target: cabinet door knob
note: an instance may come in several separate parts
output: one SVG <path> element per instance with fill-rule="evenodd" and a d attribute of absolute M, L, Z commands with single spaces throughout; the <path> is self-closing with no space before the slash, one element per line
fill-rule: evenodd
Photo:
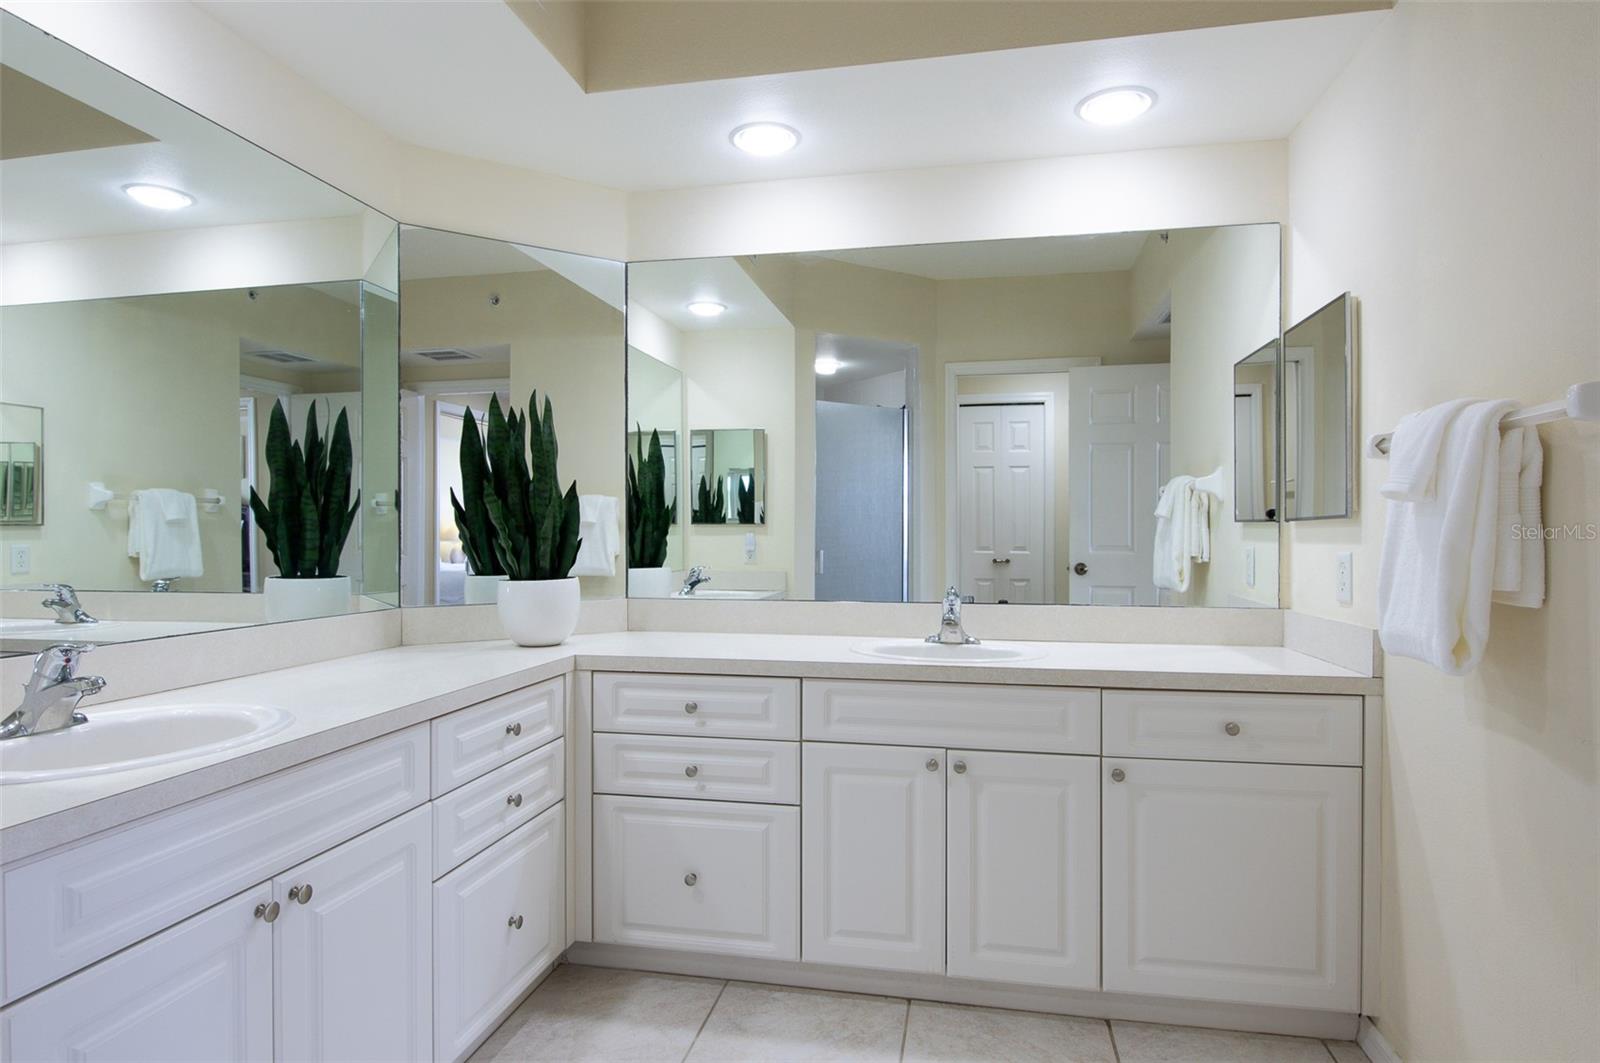
<path fill-rule="evenodd" d="M 511 736 L 520 736 L 522 732 L 522 726 L 520 722 L 514 722 L 506 725 L 505 730 L 506 735 Z"/>
<path fill-rule="evenodd" d="M 296 901 L 303 905 L 308 903 L 312 897 L 313 893 L 313 886 L 309 883 L 292 886 L 288 893 L 289 900 Z"/>
<path fill-rule="evenodd" d="M 1121 768 L 1115 768 L 1111 771 L 1110 776 L 1113 782 L 1123 782 L 1126 777 L 1125 771 Z"/>
<path fill-rule="evenodd" d="M 957 760 L 952 764 L 953 771 L 957 774 L 965 774 L 967 770 L 967 765 L 965 761 L 961 760 Z"/>
<path fill-rule="evenodd" d="M 687 714 L 692 715 L 696 713 L 699 707 L 697 701 L 687 701 L 684 706 L 684 710 Z"/>
<path fill-rule="evenodd" d="M 692 887 L 697 883 L 698 877 L 696 873 L 690 872 L 685 875 L 683 881 L 686 886 Z"/>
<path fill-rule="evenodd" d="M 524 917 L 519 914 L 511 916 L 508 920 L 508 926 L 515 930 L 521 930 L 524 924 Z"/>
<path fill-rule="evenodd" d="M 695 778 L 699 772 L 698 766 L 692 764 L 685 767 L 685 775 L 690 778 Z"/>
<path fill-rule="evenodd" d="M 1225 724 L 1224 729 L 1225 733 L 1230 736 L 1238 736 L 1241 731 L 1240 725 L 1236 722 L 1229 721 Z"/>
<path fill-rule="evenodd" d="M 523 795 L 520 793 L 514 793 L 506 797 L 506 805 L 516 808 L 520 808 L 523 802 Z"/>
<path fill-rule="evenodd" d="M 932 772 L 936 772 L 939 768 L 939 761 L 935 758 L 929 758 L 925 765 L 927 771 Z"/>
<path fill-rule="evenodd" d="M 254 913 L 255 917 L 269 924 L 274 922 L 280 914 L 280 904 L 276 901 L 258 904 L 255 908 Z"/>

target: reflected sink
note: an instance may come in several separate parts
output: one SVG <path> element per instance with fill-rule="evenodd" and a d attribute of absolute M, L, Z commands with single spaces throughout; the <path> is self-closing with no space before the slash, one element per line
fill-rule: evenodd
<path fill-rule="evenodd" d="M 854 651 L 863 655 L 885 659 L 915 662 L 946 663 L 976 663 L 1017 661 L 1037 659 L 1044 656 L 1044 651 L 1030 647 L 993 643 L 954 645 L 931 643 L 920 640 L 896 640 L 855 646 Z"/>
<path fill-rule="evenodd" d="M 79 707 L 90 719 L 75 727 L 0 742 L 0 785 L 59 780 L 145 767 L 214 753 L 254 742 L 286 727 L 293 720 L 289 713 L 275 707 L 222 703 L 96 711 L 91 701 Z"/>

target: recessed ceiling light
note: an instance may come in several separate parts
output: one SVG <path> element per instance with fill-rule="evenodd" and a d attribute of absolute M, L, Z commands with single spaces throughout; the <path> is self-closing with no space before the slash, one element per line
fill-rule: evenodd
<path fill-rule="evenodd" d="M 686 309 L 693 315 L 704 318 L 714 318 L 723 314 L 727 308 L 723 303 L 707 300 L 697 300 L 686 303 Z"/>
<path fill-rule="evenodd" d="M 1098 91 L 1086 97 L 1077 105 L 1076 112 L 1084 121 L 1099 125 L 1118 125 L 1134 120 L 1150 110 L 1156 102 L 1156 95 L 1151 89 L 1135 86 L 1123 86 Z"/>
<path fill-rule="evenodd" d="M 177 189 L 152 184 L 136 183 L 123 186 L 123 191 L 132 199 L 144 206 L 161 210 L 176 210 L 190 206 L 195 202 L 194 197 Z"/>
<path fill-rule="evenodd" d="M 823 355 L 815 358 L 814 368 L 817 375 L 826 376 L 834 375 L 838 371 L 842 364 L 836 357 L 829 355 Z"/>
<path fill-rule="evenodd" d="M 733 130 L 730 136 L 731 141 L 736 147 L 750 155 L 765 157 L 780 155 L 795 148 L 801 139 L 798 131 L 786 125 L 772 122 L 756 122 L 742 125 Z"/>

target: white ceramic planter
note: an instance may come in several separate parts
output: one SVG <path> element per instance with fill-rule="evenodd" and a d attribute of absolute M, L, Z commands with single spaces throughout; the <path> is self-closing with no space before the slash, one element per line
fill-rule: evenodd
<path fill-rule="evenodd" d="M 629 568 L 627 572 L 627 593 L 630 597 L 651 598 L 667 598 L 673 593 L 672 582 L 672 570 L 667 564 L 658 567 L 644 568 Z"/>
<path fill-rule="evenodd" d="M 271 621 L 299 620 L 332 615 L 342 615 L 350 610 L 352 593 L 351 579 L 348 575 L 327 578 L 293 579 L 278 577 L 266 577 L 264 589 L 266 617 Z"/>
<path fill-rule="evenodd" d="M 463 602 L 468 605 L 480 605 L 495 604 L 498 600 L 498 586 L 509 578 L 505 575 L 479 575 L 469 574 L 464 577 Z"/>
<path fill-rule="evenodd" d="M 579 581 L 577 576 L 559 580 L 533 581 L 504 580 L 497 586 L 497 605 L 503 628 L 510 639 L 521 646 L 548 646 L 560 644 L 573 633 L 578 623 L 581 602 Z"/>

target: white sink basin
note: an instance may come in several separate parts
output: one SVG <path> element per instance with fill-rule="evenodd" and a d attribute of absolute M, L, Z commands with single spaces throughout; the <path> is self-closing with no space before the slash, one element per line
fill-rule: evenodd
<path fill-rule="evenodd" d="M 885 659 L 918 662 L 969 663 L 1004 662 L 1037 659 L 1044 656 L 1044 652 L 1030 647 L 991 643 L 952 645 L 933 643 L 920 640 L 897 640 L 853 646 L 854 651 L 863 655 Z"/>
<path fill-rule="evenodd" d="M 75 727 L 0 742 L 0 785 L 57 780 L 132 769 L 210 754 L 254 742 L 284 728 L 293 720 L 289 713 L 277 708 L 242 704 L 211 704 L 96 711 L 90 702 L 80 708 L 90 719 Z"/>

